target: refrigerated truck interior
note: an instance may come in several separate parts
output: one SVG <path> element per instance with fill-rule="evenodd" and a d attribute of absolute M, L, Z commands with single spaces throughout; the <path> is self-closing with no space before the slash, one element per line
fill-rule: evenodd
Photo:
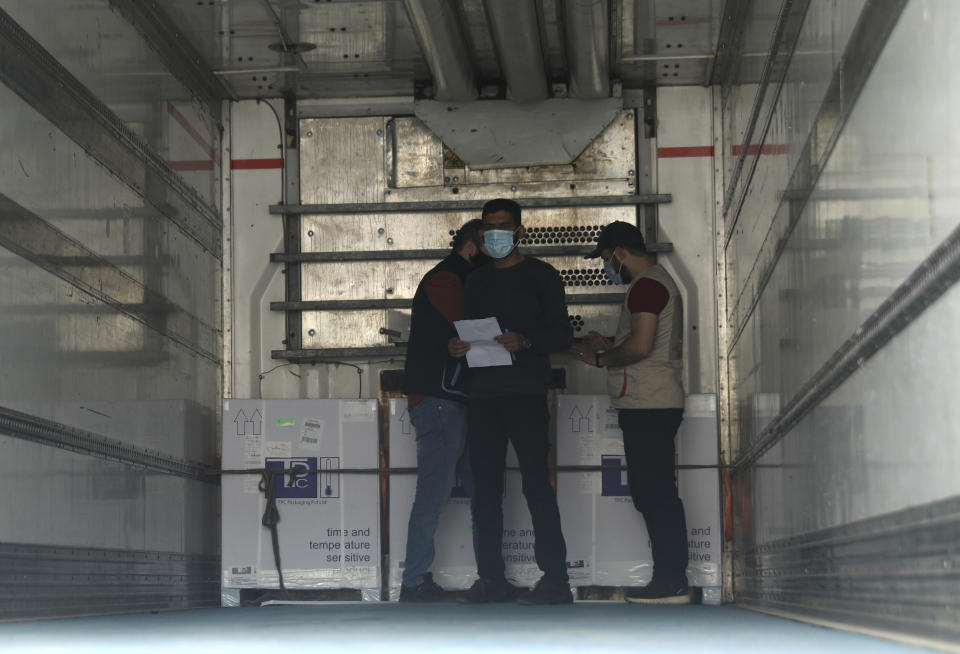
<path fill-rule="evenodd" d="M 960 135 L 960 2 L 945 0 L 0 0 L 0 649 L 7 651 L 194 651 L 198 649 L 348 651 L 957 651 L 960 640 Z M 599 259 L 585 259 L 603 226 L 617 219 L 635 224 L 682 292 L 685 409 L 676 471 L 689 516 L 691 606 L 640 606 L 622 601 L 625 590 L 649 581 L 651 565 L 642 519 L 626 497 L 603 372 L 562 353 L 552 356 L 550 464 L 569 543 L 573 606 L 402 604 L 396 598 L 415 464 L 401 381 L 414 292 L 422 275 L 449 251 L 455 231 L 493 198 L 511 198 L 524 207 L 521 251 L 550 263 L 561 275 L 574 336 L 614 333 L 625 289 L 608 282 Z M 505 486 L 505 553 L 514 582 L 530 586 L 529 518 L 512 471 Z M 309 502 L 278 500 L 277 553 L 261 516 L 270 500 L 259 485 L 270 465 L 308 470 L 296 479 Z M 434 574 L 462 590 L 476 577 L 470 561 L 454 567 L 454 534 L 440 525 Z M 333 566 L 298 562 L 297 543 Z M 311 503 L 333 511 L 333 520 L 298 512 Z"/>

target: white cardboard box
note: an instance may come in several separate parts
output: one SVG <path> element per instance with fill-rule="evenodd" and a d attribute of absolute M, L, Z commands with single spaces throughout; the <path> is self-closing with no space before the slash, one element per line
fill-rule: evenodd
<path fill-rule="evenodd" d="M 625 471 L 558 472 L 558 498 L 567 546 L 569 571 L 573 585 L 634 586 L 647 584 L 652 575 L 652 559 L 647 531 L 642 517 L 633 506 Z M 557 402 L 557 443 L 558 465 L 623 465 L 623 441 L 616 414 L 607 395 L 559 395 Z M 678 477 L 679 492 L 685 506 L 690 560 L 687 572 L 689 582 L 696 586 L 719 586 L 721 545 L 718 472 L 716 468 L 680 470 Z M 677 437 L 678 461 L 685 465 L 716 465 L 718 458 L 715 399 L 714 395 L 692 395 L 687 398 L 683 423 Z"/>
<path fill-rule="evenodd" d="M 281 565 L 285 586 L 290 589 L 363 588 L 365 599 L 379 599 L 380 571 L 379 487 L 377 474 L 339 474 L 338 469 L 377 469 L 379 460 L 377 401 L 373 400 L 228 400 L 223 402 L 223 469 L 269 468 L 303 470 L 276 477 Z M 269 528 L 260 525 L 265 505 L 264 494 L 258 490 L 259 475 L 224 475 L 222 486 L 222 583 L 225 588 L 279 588 Z"/>

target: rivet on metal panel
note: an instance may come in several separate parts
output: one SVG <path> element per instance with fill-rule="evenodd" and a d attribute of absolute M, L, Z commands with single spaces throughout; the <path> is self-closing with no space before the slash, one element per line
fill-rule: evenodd
<path fill-rule="evenodd" d="M 312 138 L 313 134 L 313 132 L 311 131 L 307 131 L 306 133 L 306 137 L 311 138 Z"/>
<path fill-rule="evenodd" d="M 382 227 L 377 230 L 378 235 L 382 235 L 385 233 L 385 229 Z"/>
<path fill-rule="evenodd" d="M 387 243 L 388 245 L 392 245 L 394 241 L 393 241 L 392 237 L 388 237 L 387 239 Z"/>
<path fill-rule="evenodd" d="M 453 177 L 453 182 L 456 183 L 460 182 L 459 181 L 458 175 Z"/>
<path fill-rule="evenodd" d="M 312 337 L 313 336 L 315 336 L 316 332 L 316 330 L 314 329 L 309 329 L 308 331 L 308 335 Z"/>
<path fill-rule="evenodd" d="M 635 172 L 634 170 L 628 170 L 628 176 L 632 177 L 633 175 L 634 177 Z"/>
<path fill-rule="evenodd" d="M 314 236 L 314 232 L 311 230 L 309 230 L 307 234 L 309 238 Z"/>
<path fill-rule="evenodd" d="M 517 187 L 516 185 L 512 185 L 511 187 L 511 191 L 515 192 L 517 191 Z"/>
<path fill-rule="evenodd" d="M 376 134 L 378 136 L 382 136 L 383 132 L 383 130 L 381 129 L 377 129 Z"/>
<path fill-rule="evenodd" d="M 628 120 L 632 120 L 633 118 L 633 114 L 631 113 L 627 113 L 625 117 Z"/>

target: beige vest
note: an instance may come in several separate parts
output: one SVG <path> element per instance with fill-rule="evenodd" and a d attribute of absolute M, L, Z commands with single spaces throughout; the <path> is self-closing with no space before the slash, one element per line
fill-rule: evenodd
<path fill-rule="evenodd" d="M 682 385 L 682 363 L 683 321 L 682 302 L 677 286 L 669 274 L 659 265 L 654 265 L 642 272 L 628 287 L 622 306 L 615 337 L 615 346 L 622 343 L 631 335 L 631 313 L 628 305 L 629 293 L 640 279 L 649 278 L 661 283 L 669 293 L 668 302 L 659 315 L 656 333 L 652 349 L 647 357 L 625 367 L 608 367 L 608 392 L 612 398 L 612 405 L 617 408 L 638 409 L 682 408 L 684 404 L 684 393 Z"/>

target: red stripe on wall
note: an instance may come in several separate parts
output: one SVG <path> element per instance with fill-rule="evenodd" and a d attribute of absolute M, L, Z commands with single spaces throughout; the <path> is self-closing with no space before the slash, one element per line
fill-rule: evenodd
<path fill-rule="evenodd" d="M 221 160 L 218 154 L 214 151 L 212 147 L 204 138 L 189 122 L 185 116 L 176 109 L 172 103 L 167 102 L 167 111 L 184 129 L 212 160 L 216 162 L 217 166 L 221 166 Z"/>
<path fill-rule="evenodd" d="M 711 157 L 715 154 L 713 146 L 690 146 L 688 147 L 668 147 L 658 148 L 657 153 L 658 158 L 675 158 L 698 157 Z"/>
<path fill-rule="evenodd" d="M 275 169 L 280 169 L 284 166 L 282 158 L 258 158 L 256 159 L 235 159 L 231 160 L 231 169 L 236 170 L 252 170 Z"/>
<path fill-rule="evenodd" d="M 214 164 L 212 160 L 182 160 L 180 161 L 172 161 L 168 162 L 172 169 L 178 171 L 206 171 L 213 170 Z"/>
<path fill-rule="evenodd" d="M 765 155 L 786 154 L 789 150 L 789 145 L 785 144 L 769 144 L 761 146 L 754 144 L 750 144 L 747 149 L 747 154 L 751 156 L 759 154 Z M 733 156 L 739 156 L 742 151 L 742 145 L 735 145 L 731 147 L 731 152 Z"/>

